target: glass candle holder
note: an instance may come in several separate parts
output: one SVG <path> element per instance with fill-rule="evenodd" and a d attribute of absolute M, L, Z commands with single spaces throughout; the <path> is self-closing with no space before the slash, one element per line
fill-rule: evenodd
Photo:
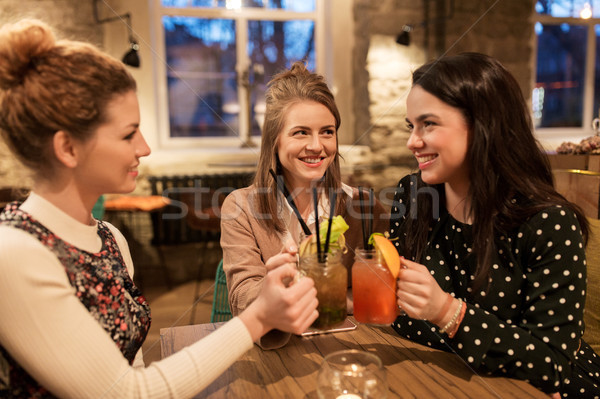
<path fill-rule="evenodd" d="M 317 376 L 317 394 L 320 399 L 383 399 L 387 397 L 388 389 L 385 370 L 379 357 L 373 353 L 356 350 L 345 350 L 328 354 L 325 358 Z"/>
<path fill-rule="evenodd" d="M 319 262 L 317 254 L 306 255 L 300 258 L 299 267 L 302 274 L 312 278 L 314 281 L 317 292 L 318 306 L 319 316 L 312 325 L 313 328 L 322 329 L 328 329 L 343 323 L 347 316 L 347 306 L 346 302 L 348 279 L 347 274 L 347 270 L 341 262 L 341 255 L 339 251 L 327 254 L 324 262 Z"/>
<path fill-rule="evenodd" d="M 382 258 L 381 254 L 374 250 L 357 249 L 355 255 L 355 261 L 352 268 L 352 286 L 354 310 L 353 313 L 355 319 L 361 323 L 378 324 L 391 324 L 395 319 L 397 315 L 396 292 L 396 280 L 393 276 Z"/>

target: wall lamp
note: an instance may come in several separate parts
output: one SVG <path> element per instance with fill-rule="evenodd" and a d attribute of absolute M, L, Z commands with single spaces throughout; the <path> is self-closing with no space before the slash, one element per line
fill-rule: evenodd
<path fill-rule="evenodd" d="M 93 10 L 96 23 L 100 24 L 115 21 L 121 21 L 125 23 L 127 27 L 128 31 L 129 43 L 129 49 L 122 58 L 122 62 L 126 65 L 133 67 L 140 67 L 140 58 L 138 53 L 139 47 L 138 43 L 133 36 L 133 33 L 131 21 L 131 14 L 127 13 L 113 17 L 106 18 L 102 19 L 99 18 L 98 8 L 97 4 L 99 0 L 93 0 L 94 4 Z"/>
<path fill-rule="evenodd" d="M 408 46 L 410 45 L 410 32 L 415 28 L 411 25 L 403 25 L 401 33 L 396 37 L 396 43 L 401 45 Z"/>
<path fill-rule="evenodd" d="M 417 24 L 404 24 L 401 31 L 396 38 L 396 43 L 405 46 L 409 46 L 411 41 L 411 32 L 418 27 L 425 27 L 426 33 L 426 37 L 428 32 L 430 24 L 443 21 L 452 18 L 454 13 L 454 4 L 455 0 L 424 0 L 425 20 Z M 438 16 L 434 18 L 429 18 L 430 1 L 434 2 Z M 449 6 L 446 5 L 449 1 Z"/>

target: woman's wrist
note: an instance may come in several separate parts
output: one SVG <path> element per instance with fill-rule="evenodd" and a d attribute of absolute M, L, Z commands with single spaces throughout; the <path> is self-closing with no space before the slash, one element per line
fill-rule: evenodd
<path fill-rule="evenodd" d="M 445 314 L 434 323 L 441 329 L 444 330 L 444 327 L 449 325 L 453 318 L 457 314 L 457 308 L 460 312 L 461 300 L 451 297 L 452 298 Z"/>
<path fill-rule="evenodd" d="M 454 310 L 451 317 L 449 321 L 440 328 L 440 333 L 446 333 L 453 332 L 455 329 L 457 321 L 460 316 L 461 312 L 463 308 L 463 302 L 459 297 L 458 301 L 458 305 L 456 307 L 452 307 Z M 456 303 L 456 300 L 452 301 Z"/>
<path fill-rule="evenodd" d="M 259 310 L 255 300 L 246 310 L 245 310 L 238 316 L 242 321 L 246 327 L 254 343 L 260 339 L 260 338 L 270 330 L 259 316 Z"/>
<path fill-rule="evenodd" d="M 444 320 L 446 319 L 453 301 L 453 297 L 449 294 L 445 293 L 446 298 L 443 305 L 437 315 L 429 321 L 441 327 Z"/>
<path fill-rule="evenodd" d="M 463 320 L 466 310 L 467 307 L 465 301 L 461 302 L 460 310 L 458 318 L 454 321 L 451 327 L 446 331 L 450 339 L 454 338 L 455 334 L 457 333 L 460 326 Z"/>

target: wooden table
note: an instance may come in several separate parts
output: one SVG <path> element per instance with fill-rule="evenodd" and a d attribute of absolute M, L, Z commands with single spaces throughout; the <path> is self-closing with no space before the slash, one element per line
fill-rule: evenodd
<path fill-rule="evenodd" d="M 376 353 L 381 359 L 386 369 L 389 388 L 388 399 L 403 398 L 548 398 L 545 394 L 523 381 L 505 378 L 480 376 L 470 369 L 461 358 L 454 354 L 428 348 L 399 337 L 391 327 L 379 327 L 359 324 L 357 330 L 304 337 L 294 336 L 286 346 L 277 350 L 264 351 L 256 345 L 228 369 L 196 398 L 317 398 L 316 377 L 325 354 L 344 349 L 357 349 Z M 217 329 L 222 323 L 215 323 L 160 329 L 161 354 L 163 358 L 202 338 Z"/>

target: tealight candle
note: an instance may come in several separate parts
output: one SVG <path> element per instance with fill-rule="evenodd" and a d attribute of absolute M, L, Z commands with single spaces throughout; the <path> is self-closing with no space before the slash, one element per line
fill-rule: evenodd
<path fill-rule="evenodd" d="M 342 350 L 326 355 L 317 376 L 317 394 L 320 399 L 385 399 L 388 394 L 388 389 L 384 369 L 380 358 L 373 353 L 356 350 Z"/>

